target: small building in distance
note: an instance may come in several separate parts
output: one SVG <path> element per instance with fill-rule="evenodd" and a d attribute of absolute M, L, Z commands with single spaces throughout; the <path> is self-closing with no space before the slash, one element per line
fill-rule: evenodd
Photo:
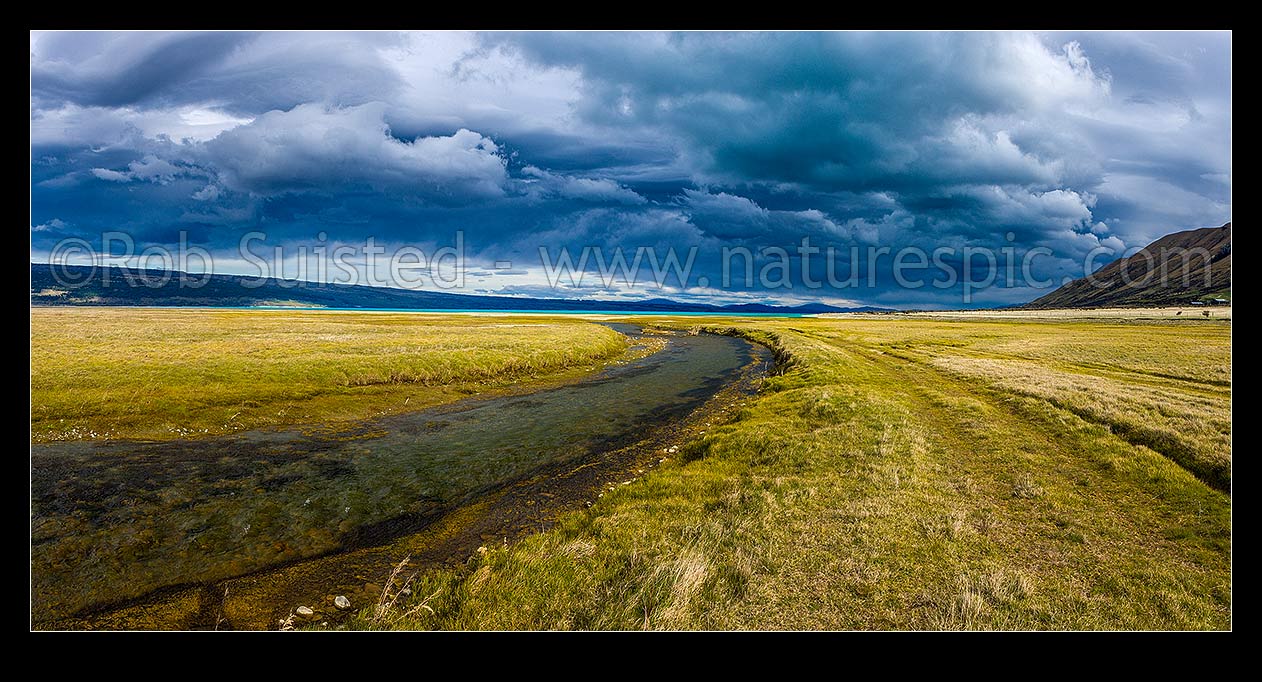
<path fill-rule="evenodd" d="M 1219 298 L 1215 298 L 1210 301 L 1217 305 L 1226 305 L 1231 302 L 1227 299 Z"/>

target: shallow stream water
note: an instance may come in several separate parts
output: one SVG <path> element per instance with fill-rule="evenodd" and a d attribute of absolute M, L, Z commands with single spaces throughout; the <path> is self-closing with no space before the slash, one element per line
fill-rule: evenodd
<path fill-rule="evenodd" d="M 306 558 L 383 541 L 422 528 L 453 507 L 544 466 L 586 456 L 637 438 L 648 428 L 694 409 L 755 359 L 766 356 L 766 350 L 736 338 L 703 334 L 669 336 L 664 350 L 625 364 L 612 366 L 577 383 L 523 395 L 467 400 L 455 405 L 370 420 L 349 431 L 322 433 L 299 430 L 261 430 L 205 439 L 161 442 L 110 441 L 41 444 L 32 447 L 32 616 L 37 624 L 100 606 L 124 602 L 167 586 L 211 582 Z M 615 325 L 623 333 L 638 334 L 636 326 Z"/>

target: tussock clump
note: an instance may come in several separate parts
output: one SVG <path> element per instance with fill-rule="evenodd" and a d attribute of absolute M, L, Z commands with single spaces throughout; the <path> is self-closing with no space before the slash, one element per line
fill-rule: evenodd
<path fill-rule="evenodd" d="M 954 592 L 934 601 L 937 610 L 931 620 L 935 629 L 953 630 L 994 629 L 998 621 L 994 618 L 996 610 L 1011 607 L 1031 596 L 1032 584 L 1029 578 L 1022 573 L 1003 568 L 997 568 L 986 571 L 958 575 Z"/>
<path fill-rule="evenodd" d="M 1042 497 L 1045 493 L 1044 489 L 1040 486 L 1027 474 L 1018 478 L 1014 483 L 1012 487 L 1012 496 L 1016 498 L 1025 499 L 1032 499 Z"/>

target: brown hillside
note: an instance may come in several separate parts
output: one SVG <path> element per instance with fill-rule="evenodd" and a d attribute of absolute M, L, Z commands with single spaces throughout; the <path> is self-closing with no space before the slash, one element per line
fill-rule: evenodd
<path fill-rule="evenodd" d="M 1231 275 L 1231 222 L 1220 227 L 1196 229 L 1169 234 L 1150 244 L 1132 256 L 1109 263 L 1088 278 L 1075 280 L 1023 306 L 1036 309 L 1102 307 L 1127 307 L 1188 304 L 1192 301 L 1217 297 L 1230 299 Z"/>

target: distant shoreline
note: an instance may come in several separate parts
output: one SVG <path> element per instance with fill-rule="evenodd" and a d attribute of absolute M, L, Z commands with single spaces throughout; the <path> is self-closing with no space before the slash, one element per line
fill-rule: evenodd
<path fill-rule="evenodd" d="M 611 316 L 648 316 L 770 318 L 797 318 L 815 316 L 810 313 L 675 311 L 564 310 L 524 309 L 426 309 L 400 308 L 361 308 L 302 306 L 216 306 L 128 305 L 85 305 L 81 304 L 49 305 L 32 304 L 30 308 L 53 309 L 57 308 L 100 309 L 110 308 L 121 309 L 168 310 L 258 310 L 265 311 L 377 313 L 398 313 L 442 315 L 497 316 L 513 316 L 590 315 L 606 317 Z"/>

